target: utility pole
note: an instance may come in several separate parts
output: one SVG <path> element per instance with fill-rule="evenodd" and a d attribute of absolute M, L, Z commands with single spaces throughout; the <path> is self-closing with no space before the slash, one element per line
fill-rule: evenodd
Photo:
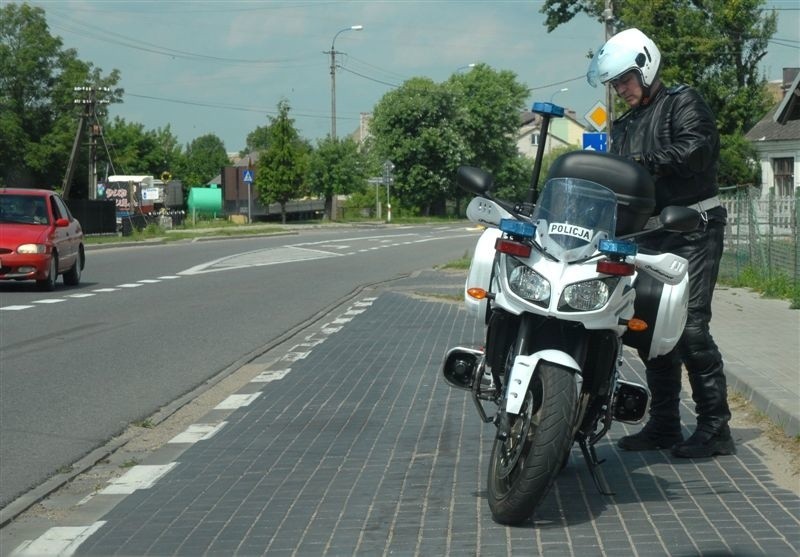
<path fill-rule="evenodd" d="M 97 138 L 102 135 L 102 130 L 97 118 L 97 104 L 108 104 L 108 99 L 97 99 L 97 93 L 111 91 L 106 87 L 74 86 L 75 93 L 82 93 L 81 98 L 74 99 L 74 104 L 83 106 L 83 110 L 80 116 L 77 130 L 67 167 L 62 188 L 64 198 L 68 199 L 76 160 L 82 135 L 88 124 L 90 133 L 89 142 L 88 193 L 89 199 L 96 199 L 97 181 Z"/>

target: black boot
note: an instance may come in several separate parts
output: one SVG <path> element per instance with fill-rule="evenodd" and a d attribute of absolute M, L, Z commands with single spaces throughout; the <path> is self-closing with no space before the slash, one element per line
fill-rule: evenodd
<path fill-rule="evenodd" d="M 717 429 L 703 423 L 699 423 L 694 433 L 684 442 L 676 444 L 672 449 L 672 455 L 676 457 L 687 458 L 702 458 L 711 457 L 717 455 L 731 455 L 736 453 L 735 445 L 730 432 L 729 426 L 726 424 Z"/>
<path fill-rule="evenodd" d="M 665 357 L 648 362 L 648 367 L 646 374 L 648 387 L 651 393 L 650 418 L 642 430 L 635 434 L 623 437 L 618 441 L 618 445 L 622 450 L 637 451 L 666 449 L 684 440 L 681 433 L 679 409 L 681 384 L 680 375 L 680 363 Z"/>
<path fill-rule="evenodd" d="M 697 426 L 695 432 L 684 442 L 673 447 L 672 454 L 677 457 L 690 458 L 700 458 L 735 454 L 735 447 L 728 424 L 731 416 L 727 400 L 727 384 L 723 369 L 723 364 L 720 357 L 710 368 L 698 373 L 688 372 L 697 415 Z"/>
<path fill-rule="evenodd" d="M 675 431 L 670 431 L 661 427 L 659 423 L 651 418 L 640 432 L 623 437 L 618 442 L 618 447 L 624 450 L 633 451 L 640 451 L 666 449 L 670 448 L 674 445 L 683 441 L 683 437 L 680 431 L 680 427 Z"/>

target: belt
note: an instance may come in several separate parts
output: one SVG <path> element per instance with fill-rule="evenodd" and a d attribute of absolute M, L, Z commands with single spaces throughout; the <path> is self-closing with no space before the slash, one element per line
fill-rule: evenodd
<path fill-rule="evenodd" d="M 721 202 L 718 196 L 714 196 L 709 198 L 687 206 L 689 208 L 697 211 L 701 213 L 704 213 L 714 208 L 721 206 Z M 648 230 L 658 227 L 660 224 L 659 215 L 654 216 L 649 218 L 643 229 Z"/>

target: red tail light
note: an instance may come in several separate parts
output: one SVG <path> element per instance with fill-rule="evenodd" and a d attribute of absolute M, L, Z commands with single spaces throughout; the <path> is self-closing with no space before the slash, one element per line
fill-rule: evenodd
<path fill-rule="evenodd" d="M 526 258 L 530 256 L 532 250 L 531 246 L 504 238 L 499 238 L 496 240 L 495 249 L 499 252 L 515 256 Z"/>
<path fill-rule="evenodd" d="M 601 273 L 616 276 L 630 276 L 634 274 L 635 268 L 633 264 L 615 261 L 604 260 L 598 262 L 596 266 L 597 273 Z"/>

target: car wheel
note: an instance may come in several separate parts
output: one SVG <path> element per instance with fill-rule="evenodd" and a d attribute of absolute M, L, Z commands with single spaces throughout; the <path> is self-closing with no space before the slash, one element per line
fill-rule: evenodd
<path fill-rule="evenodd" d="M 81 246 L 77 257 L 72 267 L 64 273 L 63 278 L 65 284 L 71 286 L 76 286 L 80 283 L 82 271 L 84 264 L 85 253 L 82 246 Z"/>
<path fill-rule="evenodd" d="M 55 288 L 55 284 L 58 276 L 57 271 L 58 265 L 57 256 L 55 252 L 51 258 L 47 277 L 44 279 L 35 281 L 39 291 L 53 291 Z"/>

